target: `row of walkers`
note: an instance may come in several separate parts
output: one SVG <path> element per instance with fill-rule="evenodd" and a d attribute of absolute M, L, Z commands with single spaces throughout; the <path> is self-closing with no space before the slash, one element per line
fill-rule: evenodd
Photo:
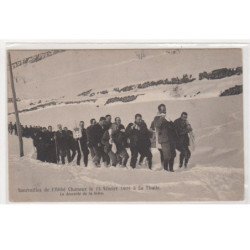
<path fill-rule="evenodd" d="M 98 168 L 102 161 L 106 166 L 110 165 L 115 166 L 119 165 L 126 167 L 129 157 L 127 150 L 129 148 L 131 153 L 130 166 L 136 168 L 137 163 L 142 164 L 145 159 L 150 170 L 152 167 L 152 154 L 151 152 L 152 142 L 156 142 L 156 147 L 159 151 L 162 165 L 165 170 L 173 172 L 174 160 L 176 156 L 176 150 L 180 151 L 180 156 L 179 167 L 187 166 L 191 153 L 189 149 L 190 141 L 190 134 L 192 134 L 192 129 L 187 120 L 187 113 L 183 111 L 180 117 L 173 122 L 166 119 L 166 106 L 162 104 L 158 106 L 158 113 L 154 118 L 149 129 L 144 121 L 141 114 L 136 114 L 134 122 L 128 124 L 126 128 L 122 123 L 120 117 L 116 117 L 113 123 L 110 114 L 100 118 L 98 122 L 94 119 L 90 119 L 90 125 L 86 129 L 83 120 L 79 124 L 79 128 L 76 128 L 72 131 L 60 124 L 57 125 L 57 131 L 53 131 L 51 125 L 47 128 L 44 127 L 22 126 L 22 136 L 32 138 L 37 152 L 37 159 L 44 162 L 59 163 L 65 164 L 65 158 L 69 164 L 76 158 L 77 165 L 79 165 L 82 157 L 84 165 L 88 167 L 89 153 L 93 161 Z M 9 122 L 9 133 L 13 133 L 17 134 L 16 125 Z"/>

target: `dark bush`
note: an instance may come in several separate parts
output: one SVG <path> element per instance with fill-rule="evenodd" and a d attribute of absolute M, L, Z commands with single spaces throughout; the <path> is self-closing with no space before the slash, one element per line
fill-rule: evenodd
<path fill-rule="evenodd" d="M 136 99 L 137 99 L 138 96 L 143 95 L 141 94 L 137 95 L 133 95 L 122 97 L 116 97 L 110 98 L 106 101 L 105 105 L 116 102 L 130 102 Z"/>
<path fill-rule="evenodd" d="M 235 68 L 224 68 L 213 70 L 214 71 L 207 73 L 205 70 L 203 73 L 199 73 L 199 80 L 206 79 L 210 80 L 221 79 L 226 77 L 230 77 L 234 75 L 241 75 L 242 73 L 242 67 L 239 67 Z"/>
<path fill-rule="evenodd" d="M 223 92 L 222 91 L 220 95 L 221 97 L 223 96 L 238 95 L 242 93 L 243 91 L 243 86 L 241 85 L 235 85 L 235 86 L 225 90 Z"/>
<path fill-rule="evenodd" d="M 107 94 L 109 92 L 106 90 L 102 90 L 104 91 L 100 91 L 100 94 Z"/>
<path fill-rule="evenodd" d="M 93 89 L 89 89 L 89 90 L 83 92 L 77 95 L 78 96 L 86 96 L 90 94 L 92 90 Z"/>

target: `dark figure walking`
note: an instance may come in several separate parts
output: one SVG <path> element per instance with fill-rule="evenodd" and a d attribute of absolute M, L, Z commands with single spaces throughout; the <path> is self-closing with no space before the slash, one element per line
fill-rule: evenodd
<path fill-rule="evenodd" d="M 55 134 L 52 130 L 52 126 L 48 126 L 48 130 L 46 135 L 47 139 L 48 146 L 47 147 L 46 161 L 52 163 L 57 163 L 56 149 L 55 140 Z"/>
<path fill-rule="evenodd" d="M 93 126 L 91 136 L 89 140 L 90 140 L 94 150 L 95 156 L 93 159 L 94 164 L 99 167 L 100 167 L 100 164 L 101 158 L 106 166 L 108 161 L 107 156 L 104 151 L 104 147 L 101 142 L 101 140 L 105 131 L 106 130 L 105 125 L 106 120 L 105 117 L 101 117 L 98 123 Z"/>
<path fill-rule="evenodd" d="M 81 133 L 81 137 L 79 138 L 79 142 L 78 144 L 82 153 L 83 157 L 84 166 L 87 167 L 88 163 L 88 157 L 89 153 L 88 144 L 87 131 L 84 127 L 84 122 L 82 121 L 80 121 L 79 128 L 80 126 Z"/>
<path fill-rule="evenodd" d="M 135 117 L 135 122 L 128 125 L 126 129 L 127 136 L 128 136 L 131 153 L 131 157 L 130 166 L 135 169 L 139 152 L 141 156 L 146 157 L 147 157 L 149 167 L 151 170 L 152 164 L 152 154 L 150 150 L 150 145 L 151 145 L 149 136 L 149 132 L 145 123 L 142 119 L 142 117 L 140 114 L 136 114 Z"/>
<path fill-rule="evenodd" d="M 73 134 L 71 130 L 67 130 L 69 129 L 66 127 L 63 128 L 63 129 L 65 133 L 65 151 L 68 162 L 69 164 L 72 160 L 70 149 L 71 147 Z"/>
<path fill-rule="evenodd" d="M 8 125 L 8 131 L 12 136 L 13 130 L 13 125 L 11 121 Z"/>
<path fill-rule="evenodd" d="M 35 134 L 33 138 L 33 143 L 36 148 L 37 154 L 37 160 L 39 160 L 43 162 L 45 162 L 46 158 L 46 141 L 44 128 L 41 132 L 41 130 L 38 130 Z"/>
<path fill-rule="evenodd" d="M 66 147 L 67 139 L 65 131 L 62 130 L 62 125 L 60 124 L 58 124 L 58 130 L 55 135 L 56 140 L 57 156 L 57 162 L 60 162 L 60 160 L 62 164 L 65 164 L 66 151 Z"/>
<path fill-rule="evenodd" d="M 117 161 L 122 167 L 126 167 L 129 156 L 126 149 L 127 145 L 127 136 L 125 132 L 125 128 L 121 123 L 121 119 L 118 117 L 115 118 L 115 123 L 117 124 L 117 128 L 113 133 L 112 137 L 114 142 L 116 146 L 117 151 L 116 153 Z"/>
<path fill-rule="evenodd" d="M 91 119 L 90 121 L 90 125 L 91 126 L 87 127 L 86 131 L 87 135 L 88 146 L 90 151 L 91 158 L 93 159 L 95 156 L 95 154 L 93 146 L 93 142 L 91 140 L 93 137 L 93 128 L 96 123 L 96 120 L 95 119 Z"/>
<path fill-rule="evenodd" d="M 188 115 L 186 112 L 182 112 L 181 117 L 175 120 L 174 123 L 176 131 L 178 136 L 177 143 L 177 148 L 180 152 L 179 167 L 181 168 L 183 165 L 183 161 L 186 169 L 189 160 L 191 156 L 191 153 L 189 149 L 190 142 L 189 139 L 189 135 L 188 135 L 192 130 L 191 126 L 188 122 L 187 119 Z"/>
<path fill-rule="evenodd" d="M 176 156 L 176 150 L 175 152 L 176 144 L 176 134 L 173 122 L 167 120 L 166 117 L 166 105 L 162 104 L 158 106 L 158 112 L 157 117 L 156 115 L 152 124 L 152 129 L 156 131 L 156 145 L 160 152 L 163 163 L 164 170 L 172 172 L 174 172 L 173 167 L 174 163 L 174 159 Z"/>
<path fill-rule="evenodd" d="M 139 151 L 138 146 L 139 127 L 137 126 L 133 123 L 129 123 L 126 129 L 126 132 L 128 139 L 129 146 L 131 154 L 130 165 L 133 168 L 137 167 L 136 166 L 138 155 Z"/>
<path fill-rule="evenodd" d="M 13 126 L 14 134 L 17 135 L 17 127 L 16 122 Z"/>
<path fill-rule="evenodd" d="M 46 162 L 48 162 L 48 157 L 47 159 L 48 155 L 49 144 L 48 137 L 48 132 L 46 127 L 43 127 L 41 133 L 41 138 L 42 136 L 41 143 L 41 161 Z"/>
<path fill-rule="evenodd" d="M 149 169 L 152 169 L 152 161 L 151 144 L 150 137 L 151 137 L 150 133 L 145 122 L 142 120 L 139 126 L 140 126 L 139 137 L 138 144 L 139 150 L 140 156 L 141 154 L 140 160 L 145 158 L 146 157 L 148 164 Z"/>

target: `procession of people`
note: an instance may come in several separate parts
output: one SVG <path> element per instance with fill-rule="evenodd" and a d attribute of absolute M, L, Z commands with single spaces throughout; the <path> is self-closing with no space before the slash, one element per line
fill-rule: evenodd
<path fill-rule="evenodd" d="M 21 126 L 21 133 L 23 137 L 31 138 L 37 153 L 37 160 L 50 163 L 64 164 L 73 162 L 76 157 L 76 164 L 81 166 L 81 160 L 86 168 L 89 164 L 90 158 L 96 167 L 103 165 L 116 167 L 117 166 L 127 167 L 127 165 L 134 169 L 139 165 L 145 164 L 152 170 L 153 156 L 151 150 L 154 143 L 159 152 L 162 166 L 164 170 L 174 172 L 173 167 L 177 149 L 180 153 L 179 162 L 179 167 L 187 167 L 191 156 L 190 145 L 190 138 L 193 138 L 192 128 L 187 119 L 189 114 L 182 112 L 179 118 L 173 122 L 167 119 L 167 112 L 165 104 L 159 104 L 157 113 L 152 122 L 150 127 L 147 126 L 141 114 L 136 114 L 134 120 L 125 127 L 120 117 L 115 117 L 113 123 L 111 115 L 107 115 L 98 119 L 98 121 L 94 118 L 90 120 L 90 125 L 85 128 L 85 122 L 81 121 L 72 131 L 60 124 L 57 125 L 57 130 L 53 131 L 52 126 L 45 127 L 35 126 Z M 8 130 L 10 134 L 18 135 L 17 126 L 11 122 L 8 124 Z M 130 150 L 130 157 L 128 151 L 128 150 Z"/>

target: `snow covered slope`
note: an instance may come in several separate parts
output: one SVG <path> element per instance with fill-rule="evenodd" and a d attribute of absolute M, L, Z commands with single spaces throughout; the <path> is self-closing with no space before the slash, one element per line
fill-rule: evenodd
<path fill-rule="evenodd" d="M 57 99 L 53 98 L 54 99 L 25 99 L 18 102 L 18 109 L 22 112 L 29 112 L 34 110 L 65 105 L 73 105 L 92 104 L 92 106 L 109 106 L 114 104 L 116 105 L 122 103 L 122 101 L 116 101 L 112 103 L 111 99 L 118 98 L 122 98 L 126 99 L 134 97 L 134 100 L 127 102 L 132 103 L 140 103 L 160 100 L 164 101 L 169 100 L 180 100 L 202 98 L 218 97 L 223 91 L 236 85 L 242 85 L 242 75 L 237 75 L 232 77 L 215 80 L 197 80 L 184 84 L 162 85 L 149 87 L 145 89 L 141 89 L 136 87 L 131 91 L 121 92 L 114 91 L 113 88 L 104 90 L 108 92 L 103 94 L 101 90 L 99 91 L 90 89 L 88 94 L 83 96 L 82 95 L 73 97 L 64 96 Z M 10 114 L 14 112 L 13 103 L 8 103 L 8 113 Z"/>
<path fill-rule="evenodd" d="M 199 80 L 199 73 L 205 72 L 210 72 L 216 69 L 225 68 L 234 68 L 242 66 L 242 59 L 240 50 L 236 49 L 232 50 L 223 49 L 223 50 L 210 49 L 202 50 L 191 50 L 193 49 L 179 50 L 164 49 L 160 50 L 155 49 L 153 50 L 69 50 L 52 56 L 35 63 L 25 64 L 18 67 L 13 70 L 15 82 L 17 97 L 21 100 L 18 104 L 19 111 L 32 110 L 40 109 L 60 105 L 80 104 L 89 101 L 94 105 L 102 106 L 106 104 L 111 105 L 110 99 L 115 98 L 123 98 L 127 99 L 131 98 L 135 102 L 139 102 L 174 99 L 178 98 L 185 99 L 193 98 L 216 97 L 224 90 L 237 85 L 242 85 L 242 75 L 236 75 L 216 80 Z M 196 80 L 182 84 L 168 84 L 145 88 L 138 88 L 138 85 L 149 81 L 164 81 L 167 79 L 177 78 L 181 79 L 186 74 Z M 31 55 L 37 54 L 39 51 L 12 51 L 11 53 L 13 62 Z M 128 86 L 135 86 L 129 91 L 124 91 L 118 92 L 114 89 L 121 89 Z M 13 104 L 9 102 L 8 109 L 8 113 L 13 113 Z M 8 84 L 8 98 L 12 97 L 10 87 Z M 139 57 L 142 53 L 144 57 Z"/>
<path fill-rule="evenodd" d="M 190 167 L 186 170 L 178 170 L 177 157 L 174 168 L 177 172 L 169 173 L 162 170 L 160 164 L 159 154 L 156 149 L 152 149 L 153 157 L 153 171 L 148 170 L 145 166 L 134 170 L 130 169 L 107 168 L 103 167 L 96 169 L 92 165 L 86 168 L 82 166 L 78 167 L 74 163 L 69 166 L 63 166 L 38 162 L 34 158 L 34 151 L 31 140 L 24 140 L 25 156 L 21 160 L 18 156 L 18 140 L 16 136 L 9 136 L 10 193 L 12 201 L 30 201 L 34 193 L 28 192 L 18 192 L 18 188 L 35 188 L 40 189 L 56 187 L 76 188 L 93 187 L 91 188 L 101 187 L 101 193 L 94 196 L 74 194 L 70 192 L 66 199 L 70 201 L 171 201 L 225 201 L 242 200 L 244 193 L 243 133 L 242 95 L 220 98 L 192 99 L 181 101 L 172 100 L 166 102 L 169 118 L 174 119 L 184 110 L 189 113 L 189 119 L 194 129 L 196 140 L 196 147 L 190 162 Z M 24 124 L 38 124 L 49 125 L 43 123 L 46 116 L 46 123 L 49 118 L 54 127 L 59 121 L 64 124 L 70 126 L 69 120 L 88 120 L 93 117 L 108 113 L 121 116 L 124 124 L 133 121 L 134 113 L 141 112 L 145 121 L 149 124 L 156 113 L 156 109 L 160 101 L 149 103 L 140 103 L 122 104 L 121 106 L 99 107 L 88 105 L 65 106 L 21 114 L 21 119 Z M 65 201 L 65 197 L 60 196 L 58 192 L 37 192 L 34 201 Z M 104 191 L 109 187 L 117 187 L 118 191 Z M 122 186 L 128 187 L 129 191 L 121 190 Z M 144 189 L 138 189 L 139 185 Z M 138 188 L 133 190 L 134 185 Z"/>
<path fill-rule="evenodd" d="M 62 53 L 57 54 L 35 63 L 25 64 L 14 69 L 13 72 L 16 83 L 17 96 L 21 99 L 47 99 L 59 98 L 63 96 L 74 97 L 78 94 L 89 89 L 96 90 L 106 88 L 120 87 L 132 84 L 138 84 L 148 81 L 157 80 L 175 77 L 180 77 L 185 74 L 196 76 L 203 71 L 209 72 L 215 69 L 224 68 L 233 68 L 242 66 L 242 59 L 241 50 L 237 49 L 184 49 L 180 50 L 166 49 L 132 50 L 102 50 L 68 50 Z M 20 60 L 39 53 L 39 51 L 32 51 L 23 50 L 19 51 L 11 51 L 12 62 Z M 137 55 L 142 53 L 145 55 L 142 59 Z"/>

